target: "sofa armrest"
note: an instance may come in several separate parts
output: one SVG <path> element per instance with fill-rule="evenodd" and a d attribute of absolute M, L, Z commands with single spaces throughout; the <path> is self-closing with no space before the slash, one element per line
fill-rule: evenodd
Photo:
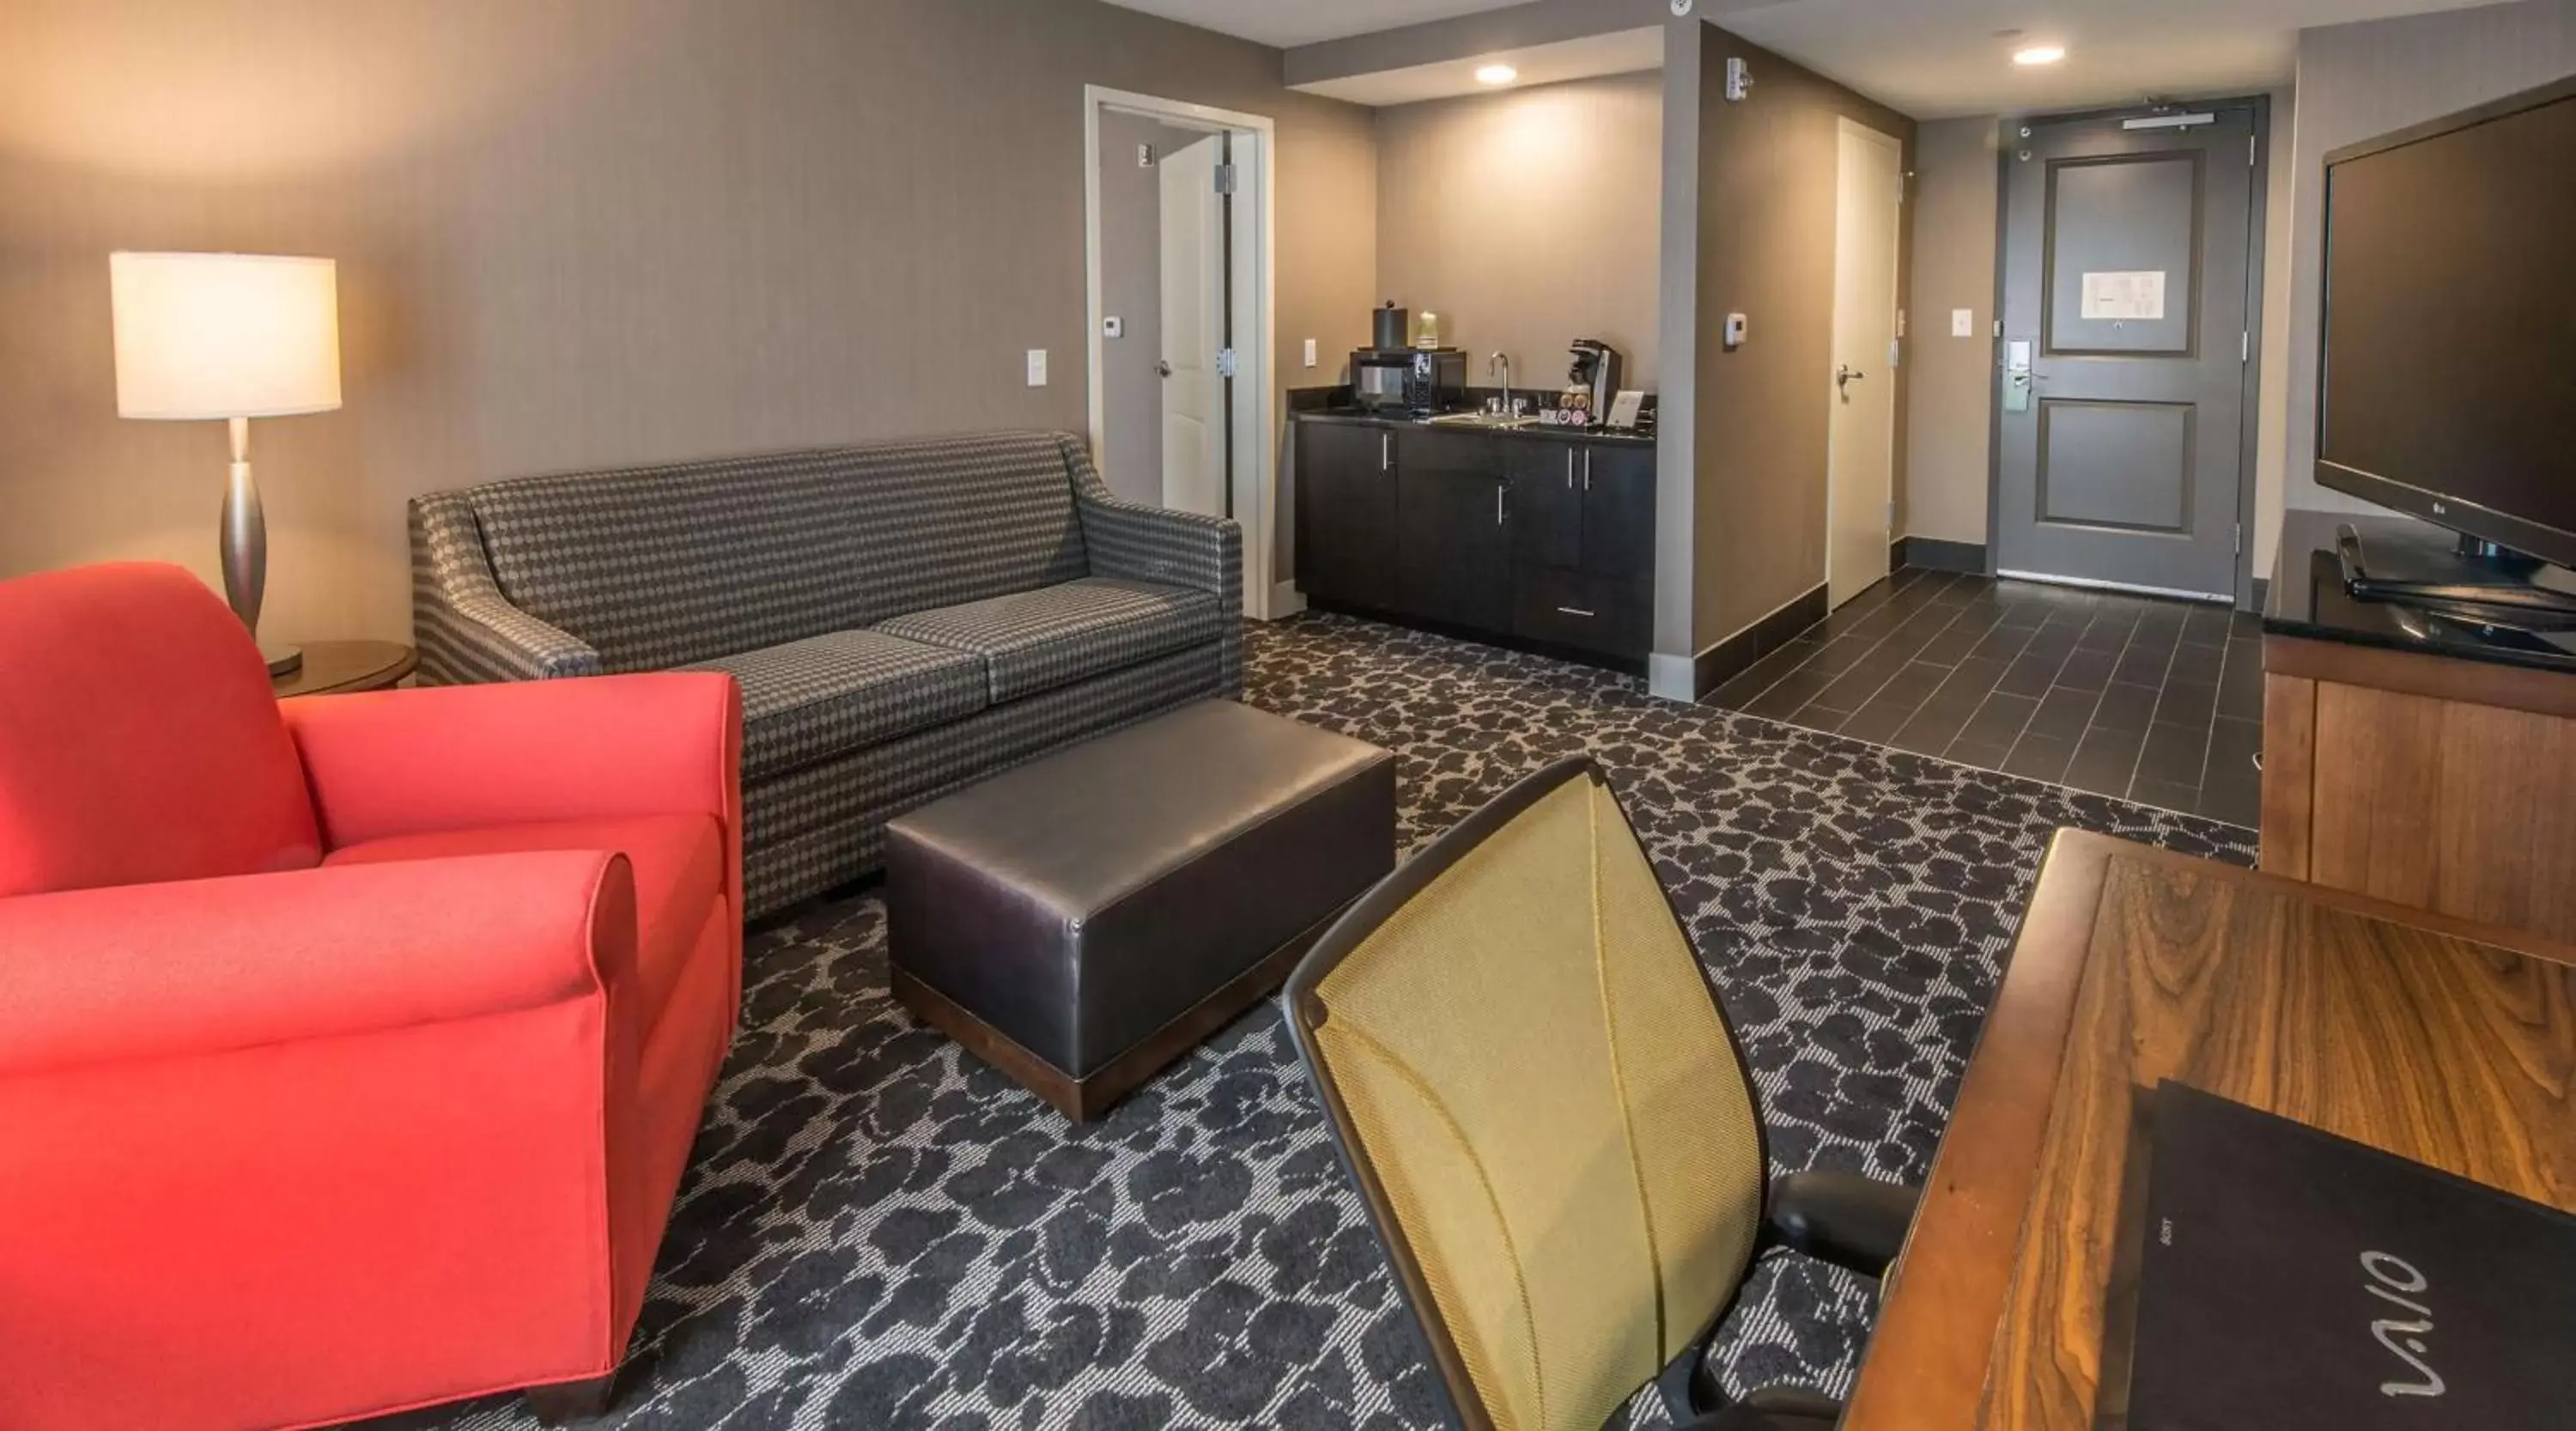
<path fill-rule="evenodd" d="M 715 672 L 672 672 L 525 684 L 447 687 L 314 697 L 285 701 L 280 707 L 303 762 L 326 844 L 331 848 L 388 837 L 515 823 L 655 814 L 706 814 L 720 821 L 729 847 L 726 892 L 740 898 L 740 697 L 732 676 Z"/>
<path fill-rule="evenodd" d="M 370 1033 L 557 1004 L 631 982 L 635 963 L 636 920 L 633 875 L 625 857 L 604 852 L 556 851 L 323 868 L 186 882 L 67 891 L 0 900 L 0 1077 L 57 1071 L 119 1061 L 213 1054 L 290 1042 Z"/>
<path fill-rule="evenodd" d="M 461 493 L 435 493 L 413 499 L 408 510 L 413 563 L 415 642 L 419 649 L 421 684 L 440 685 L 554 679 L 598 675 L 605 669 L 600 653 L 575 637 L 512 605 L 500 592 L 482 547 L 479 525 Z"/>
<path fill-rule="evenodd" d="M 1241 577 L 1242 529 L 1232 521 L 1151 507 L 1118 499 L 1098 476 L 1082 443 L 1069 437 L 1058 438 L 1075 481 L 1078 513 L 1093 575 L 1163 583 L 1211 592 L 1223 603 L 1229 623 L 1240 622 L 1243 614 Z"/>

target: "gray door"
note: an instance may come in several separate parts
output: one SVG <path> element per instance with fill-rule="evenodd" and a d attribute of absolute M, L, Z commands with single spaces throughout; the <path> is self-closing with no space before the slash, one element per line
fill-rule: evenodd
<path fill-rule="evenodd" d="M 1998 355 L 1996 567 L 2004 573 L 2231 599 L 2236 594 L 2241 500 L 2252 475 L 2248 458 L 2250 331 L 2258 258 L 2253 246 L 2259 173 L 2251 108 L 2220 107 L 2188 115 L 2014 123 L 2004 126 L 2003 325 Z"/>

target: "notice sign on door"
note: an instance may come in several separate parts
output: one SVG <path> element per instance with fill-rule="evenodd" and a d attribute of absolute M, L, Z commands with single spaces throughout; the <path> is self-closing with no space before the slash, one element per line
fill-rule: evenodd
<path fill-rule="evenodd" d="M 2081 318 L 2088 320 L 2162 320 L 2165 315 L 2165 271 L 2089 271 L 2082 274 Z"/>

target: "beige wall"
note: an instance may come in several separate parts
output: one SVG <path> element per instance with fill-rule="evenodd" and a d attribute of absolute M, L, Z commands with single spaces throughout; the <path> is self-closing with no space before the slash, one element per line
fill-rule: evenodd
<path fill-rule="evenodd" d="M 1827 460 L 1835 254 L 1839 117 L 1902 139 L 1911 168 L 1915 122 L 1715 27 L 1705 27 L 1701 60 L 1700 228 L 1694 525 L 1693 650 L 1702 652 L 1825 582 Z M 1757 80 L 1749 100 L 1731 104 L 1718 95 L 1728 55 L 1749 58 Z M 1751 340 L 1731 353 L 1717 343 L 1725 313 L 1747 313 Z M 1897 491 L 1905 490 L 1906 393 L 1897 394 Z M 1910 257 L 1900 254 L 1899 274 L 1910 274 Z"/>
<path fill-rule="evenodd" d="M 2308 30 L 2300 35 L 2298 79 L 2300 102 L 2295 147 L 2295 216 L 2288 338 L 2289 378 L 2285 432 L 2286 505 L 2303 509 L 2375 510 L 2366 504 L 2319 487 L 2313 479 L 2323 247 L 2323 155 L 2341 147 L 2576 73 L 2576 0 L 2534 0 L 2523 3 Z"/>
<path fill-rule="evenodd" d="M 1470 383 L 1487 385 L 1487 358 L 1497 350 L 1510 355 L 1516 387 L 1562 388 L 1572 339 L 1599 337 L 1627 355 L 1627 385 L 1652 390 L 1657 382 L 1657 266 L 1662 144 L 1662 80 L 1651 72 L 1393 107 L 1378 111 L 1378 286 L 1380 297 L 1441 314 L 1443 341 L 1471 352 Z"/>
<path fill-rule="evenodd" d="M 1906 535 L 1979 544 L 1987 537 L 1994 350 L 1991 325 L 1997 315 L 1995 281 L 1998 163 L 1996 118 L 1984 116 L 1925 122 L 1918 131 L 1913 199 L 1913 303 L 1905 347 L 1911 370 L 1907 479 L 1899 530 Z M 1969 338 L 1950 335 L 1954 309 L 1969 309 L 1975 322 Z"/>
<path fill-rule="evenodd" d="M 340 259 L 348 404 L 340 413 L 257 423 L 255 439 L 271 525 L 270 633 L 284 639 L 403 634 L 410 619 L 402 501 L 415 492 L 517 473 L 945 430 L 1085 424 L 1082 87 L 1090 82 L 1274 116 L 1279 125 L 1278 375 L 1294 383 L 1302 338 L 1335 352 L 1364 342 L 1375 274 L 1375 150 L 1368 111 L 1282 91 L 1279 52 L 1080 0 L 452 0 L 438 4 L 168 0 L 150 14 L 81 0 L 14 0 L 0 20 L 0 456 L 0 575 L 119 556 L 178 559 L 211 578 L 224 441 L 219 425 L 122 422 L 114 414 L 105 255 L 116 247 L 311 252 Z M 1051 350 L 1052 386 L 1023 386 L 1023 351 Z"/>

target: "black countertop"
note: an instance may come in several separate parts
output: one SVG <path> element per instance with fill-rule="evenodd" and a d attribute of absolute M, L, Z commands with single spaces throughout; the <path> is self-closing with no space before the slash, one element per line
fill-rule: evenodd
<path fill-rule="evenodd" d="M 1291 413 L 1293 420 L 1321 422 L 1386 429 L 1418 429 L 1443 433 L 1568 442 L 1573 441 L 1652 448 L 1656 440 L 1651 436 L 1599 428 L 1580 428 L 1539 424 L 1517 428 L 1489 427 L 1434 422 L 1409 416 L 1380 414 L 1357 408 L 1331 408 Z"/>
<path fill-rule="evenodd" d="M 2285 513 L 2279 554 L 2262 622 L 2267 633 L 2543 669 L 2576 671 L 2576 632 L 2528 632 L 2498 628 L 2412 606 L 2352 597 L 2343 586 L 2337 539 L 2343 525 L 2355 527 L 2368 551 L 2401 554 L 2411 548 L 2434 554 L 2452 551 L 2458 541 L 2453 532 L 2402 516 L 2375 517 L 2293 509 Z"/>

